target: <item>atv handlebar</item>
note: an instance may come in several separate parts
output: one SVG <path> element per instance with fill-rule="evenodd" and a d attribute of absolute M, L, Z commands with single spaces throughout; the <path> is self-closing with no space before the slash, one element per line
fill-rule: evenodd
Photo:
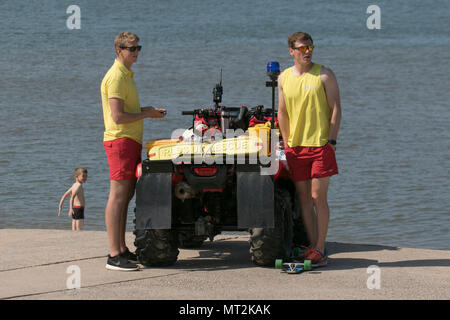
<path fill-rule="evenodd" d="M 217 110 L 214 110 L 210 108 L 201 108 L 203 109 L 198 109 L 186 111 L 182 111 L 181 114 L 184 115 L 194 115 L 192 116 L 198 115 L 210 117 L 217 116 Z"/>
<path fill-rule="evenodd" d="M 201 109 L 197 109 L 186 111 L 181 111 L 181 115 L 189 115 L 193 116 L 197 115 L 212 116 L 220 116 L 219 110 L 215 109 L 207 108 L 203 108 Z M 249 116 L 254 116 L 258 119 L 265 116 L 273 116 L 273 110 L 264 108 L 264 106 L 260 105 L 250 109 L 248 112 Z M 244 114 L 247 114 L 247 111 L 244 112 L 244 110 L 247 110 L 247 107 L 235 108 L 228 108 L 226 107 L 222 110 L 230 111 L 234 113 L 234 117 L 241 118 Z M 275 110 L 275 116 L 277 116 L 277 112 Z"/>

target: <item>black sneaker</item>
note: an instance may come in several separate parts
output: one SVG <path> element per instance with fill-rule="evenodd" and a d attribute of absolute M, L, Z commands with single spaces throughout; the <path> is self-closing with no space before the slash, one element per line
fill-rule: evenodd
<path fill-rule="evenodd" d="M 139 270 L 139 268 L 136 264 L 129 262 L 127 258 L 122 254 L 120 254 L 112 258 L 109 254 L 108 256 L 107 263 L 105 267 L 109 270 L 122 271 L 134 271 Z"/>
<path fill-rule="evenodd" d="M 128 248 L 125 249 L 127 250 L 120 254 L 126 257 L 130 263 L 136 264 L 139 263 L 137 256 L 135 253 L 130 252 Z"/>

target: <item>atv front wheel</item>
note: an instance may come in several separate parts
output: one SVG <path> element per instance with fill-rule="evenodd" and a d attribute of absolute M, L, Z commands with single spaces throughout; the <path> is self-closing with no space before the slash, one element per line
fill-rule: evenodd
<path fill-rule="evenodd" d="M 275 228 L 254 228 L 250 230 L 251 236 L 249 241 L 251 246 L 250 251 L 252 256 L 252 260 L 256 265 L 265 266 L 273 266 L 276 259 L 284 259 L 289 258 L 292 246 L 293 232 L 293 217 L 291 196 L 288 190 L 280 188 L 275 190 L 275 206 L 274 210 L 275 214 Z"/>
<path fill-rule="evenodd" d="M 149 229 L 145 230 L 135 230 L 134 233 L 136 237 L 135 242 L 136 252 L 139 262 L 146 266 L 170 266 L 176 263 L 179 252 L 176 239 L 172 230 L 158 229 Z"/>

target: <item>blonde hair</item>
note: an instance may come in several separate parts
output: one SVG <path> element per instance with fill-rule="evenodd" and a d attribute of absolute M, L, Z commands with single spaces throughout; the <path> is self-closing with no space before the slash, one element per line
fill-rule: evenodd
<path fill-rule="evenodd" d="M 303 32 L 295 32 L 288 37 L 288 45 L 290 48 L 294 48 L 296 40 L 297 41 L 305 41 L 310 40 L 312 44 L 313 42 L 312 36 L 307 33 Z"/>
<path fill-rule="evenodd" d="M 86 173 L 87 175 L 88 172 L 86 168 L 83 168 L 79 167 L 81 168 L 76 168 L 74 171 L 74 176 L 76 177 L 84 173 Z"/>
<path fill-rule="evenodd" d="M 139 38 L 136 34 L 129 32 L 123 32 L 121 33 L 115 37 L 114 42 L 115 47 L 118 48 L 125 46 L 127 46 L 127 42 L 139 42 Z"/>

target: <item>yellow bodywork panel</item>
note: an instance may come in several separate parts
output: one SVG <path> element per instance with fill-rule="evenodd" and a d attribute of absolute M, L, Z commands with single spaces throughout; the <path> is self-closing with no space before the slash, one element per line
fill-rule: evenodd
<path fill-rule="evenodd" d="M 249 128 L 248 135 L 242 135 L 238 137 L 215 141 L 194 142 L 196 141 L 187 142 L 180 140 L 170 139 L 152 140 L 148 141 L 145 145 L 149 160 L 173 160 L 180 156 L 184 157 L 188 156 L 203 157 L 210 155 L 245 155 L 256 154 L 259 156 L 269 156 L 269 144 L 270 128 L 264 125 L 257 126 Z"/>

